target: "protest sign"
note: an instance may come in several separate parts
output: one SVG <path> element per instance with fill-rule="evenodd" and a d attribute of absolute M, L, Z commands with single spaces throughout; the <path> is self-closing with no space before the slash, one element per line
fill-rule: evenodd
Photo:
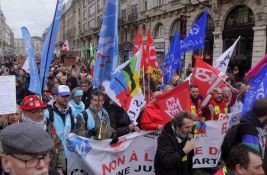
<path fill-rule="evenodd" d="M 15 76 L 13 75 L 11 76 L 0 76 L 0 115 L 16 113 L 16 91 Z"/>
<path fill-rule="evenodd" d="M 131 133 L 120 138 L 123 141 L 111 146 L 109 145 L 110 139 L 98 141 L 99 140 L 92 140 L 80 137 L 74 134 L 70 134 L 67 140 L 67 146 L 69 151 L 68 158 L 68 175 L 78 174 L 82 174 L 111 175 L 117 174 L 140 175 L 149 175 L 154 174 L 154 158 L 156 150 L 158 133 L 151 131 L 143 131 L 139 133 Z"/>
<path fill-rule="evenodd" d="M 216 167 L 218 162 L 219 161 L 221 152 L 220 153 L 220 148 L 224 138 L 227 131 L 227 119 L 222 120 L 214 121 L 209 121 L 205 122 L 205 123 L 201 129 L 195 128 L 194 133 L 195 142 L 196 146 L 194 150 L 193 164 L 193 168 L 201 168 Z"/>
<path fill-rule="evenodd" d="M 240 123 L 240 120 L 242 116 L 242 112 L 240 111 L 241 112 L 231 113 L 227 114 L 228 118 L 228 128 L 232 128 L 231 127 Z"/>

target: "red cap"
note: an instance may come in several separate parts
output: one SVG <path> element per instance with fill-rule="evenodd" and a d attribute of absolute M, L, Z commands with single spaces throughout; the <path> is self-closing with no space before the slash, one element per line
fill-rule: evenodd
<path fill-rule="evenodd" d="M 42 102 L 37 96 L 33 95 L 28 95 L 30 96 L 25 96 L 23 99 L 22 103 L 21 103 L 20 107 L 22 110 L 26 110 L 39 109 L 44 108 L 48 105 L 47 104 Z"/>

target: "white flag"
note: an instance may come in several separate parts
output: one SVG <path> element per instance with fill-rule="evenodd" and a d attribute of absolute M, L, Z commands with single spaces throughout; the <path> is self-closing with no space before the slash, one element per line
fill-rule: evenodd
<path fill-rule="evenodd" d="M 241 37 L 239 36 L 238 38 L 230 48 L 229 48 L 214 62 L 213 67 L 218 68 L 216 69 L 220 70 L 220 72 L 226 73 L 227 68 L 230 60 L 232 56 L 232 55 L 237 43 Z"/>
<path fill-rule="evenodd" d="M 29 62 L 29 58 L 27 57 L 22 68 L 24 70 L 28 73 L 30 74 L 30 67 Z"/>

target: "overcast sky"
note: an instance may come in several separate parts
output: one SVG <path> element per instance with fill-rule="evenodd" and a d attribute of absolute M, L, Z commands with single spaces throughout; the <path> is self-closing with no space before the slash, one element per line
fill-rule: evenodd
<path fill-rule="evenodd" d="M 14 32 L 15 34 L 15 38 L 22 38 L 20 29 L 23 25 L 27 27 L 29 31 L 31 36 L 41 36 L 46 28 L 51 24 L 56 6 L 56 0 L 0 0 L 1 6 L 1 8 L 6 18 L 6 22 L 11 28 Z"/>

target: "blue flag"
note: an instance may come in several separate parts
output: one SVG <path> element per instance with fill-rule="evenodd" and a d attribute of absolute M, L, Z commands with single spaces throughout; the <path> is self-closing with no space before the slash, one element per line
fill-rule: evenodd
<path fill-rule="evenodd" d="M 256 99 L 263 98 L 267 97 L 267 64 L 264 65 L 264 66 L 257 75 L 252 78 L 249 83 L 250 89 L 245 95 L 245 96 L 242 113 L 243 117 L 246 113 L 246 112 L 250 110 L 253 106 Z"/>
<path fill-rule="evenodd" d="M 45 86 L 49 70 L 50 70 L 50 66 L 52 61 L 54 50 L 56 39 L 57 34 L 60 23 L 61 16 L 62 12 L 63 2 L 65 0 L 58 0 L 55 14 L 53 22 L 49 29 L 42 47 L 41 57 L 40 68 L 40 81 L 42 90 L 43 92 L 44 86 Z"/>
<path fill-rule="evenodd" d="M 195 50 L 199 49 L 204 48 L 205 42 L 206 25 L 207 21 L 207 14 L 208 16 L 207 9 L 198 20 L 195 24 L 194 23 L 192 27 L 190 30 L 187 35 L 181 43 L 181 52 L 186 52 L 191 50 Z"/>
<path fill-rule="evenodd" d="M 30 84 L 28 90 L 36 94 L 41 95 L 41 90 L 39 78 L 38 73 L 37 66 L 35 58 L 34 47 L 33 49 L 31 38 L 29 32 L 26 27 L 22 27 L 21 29 L 24 43 L 25 47 L 25 49 L 28 59 L 29 57 L 30 71 Z"/>
<path fill-rule="evenodd" d="M 180 32 L 179 34 L 175 34 L 171 41 L 168 53 L 167 54 L 165 57 L 162 67 L 162 68 L 164 75 L 163 79 L 165 84 L 169 84 L 171 79 L 173 76 L 176 70 L 181 68 L 181 62 L 180 45 Z"/>
<path fill-rule="evenodd" d="M 94 71 L 94 77 L 93 84 L 94 86 L 99 88 L 104 80 L 109 80 L 111 75 L 112 71 L 116 68 L 118 60 L 118 0 L 107 0 L 107 6 L 106 4 L 105 14 L 103 18 L 103 21 L 100 33 L 100 36 L 95 60 Z"/>

